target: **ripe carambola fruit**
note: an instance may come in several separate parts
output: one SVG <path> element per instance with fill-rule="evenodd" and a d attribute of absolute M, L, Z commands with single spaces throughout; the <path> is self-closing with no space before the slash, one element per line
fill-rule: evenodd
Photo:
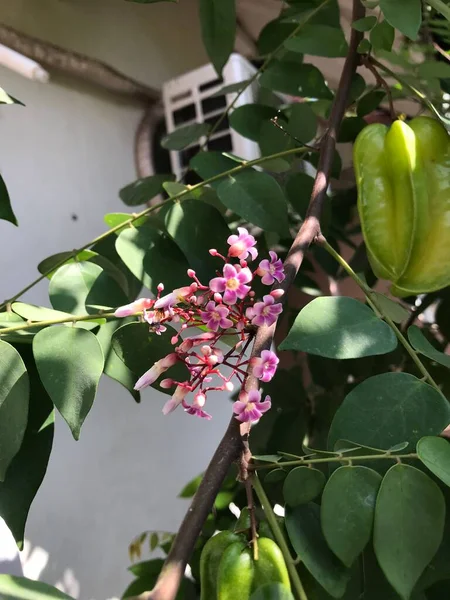
<path fill-rule="evenodd" d="M 217 598 L 217 574 L 219 569 L 219 565 L 226 549 L 231 545 L 236 543 L 243 543 L 245 548 L 244 536 L 225 530 L 210 538 L 206 543 L 202 551 L 200 562 L 200 573 L 201 595 L 201 600 L 212 600 Z"/>
<path fill-rule="evenodd" d="M 434 119 L 427 117 L 417 117 L 407 124 L 399 120 L 394 122 L 390 128 L 381 124 L 372 124 L 363 129 L 356 139 L 354 150 L 354 163 L 358 192 L 358 209 L 369 259 L 376 276 L 393 282 L 392 293 L 398 296 L 406 296 L 438 290 L 450 284 L 450 139 L 444 127 Z"/>
<path fill-rule="evenodd" d="M 226 548 L 219 565 L 219 570 L 217 574 L 217 600 L 247 600 L 250 598 L 254 576 L 254 563 L 251 549 L 243 542 L 237 542 Z M 211 595 L 210 600 L 214 599 Z"/>

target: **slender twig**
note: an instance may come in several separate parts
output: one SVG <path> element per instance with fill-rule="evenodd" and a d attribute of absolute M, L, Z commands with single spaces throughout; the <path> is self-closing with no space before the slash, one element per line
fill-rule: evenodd
<path fill-rule="evenodd" d="M 376 297 L 372 292 L 371 288 L 360 278 L 340 254 L 322 238 L 320 243 L 324 248 L 342 267 L 361 289 L 365 294 L 367 302 L 378 316 L 384 320 L 391 328 L 399 341 L 405 349 L 424 378 L 439 394 L 443 395 L 441 390 L 419 357 L 418 353 L 413 348 L 397 326 L 388 315 L 385 314 L 381 305 L 378 301 Z"/>
<path fill-rule="evenodd" d="M 232 417 L 226 432 L 207 469 L 190 507 L 176 536 L 154 590 L 139 595 L 138 600 L 173 600 L 179 587 L 185 568 L 203 524 L 212 507 L 215 498 L 232 462 L 241 456 L 241 467 L 243 451 L 247 462 L 251 456 L 247 446 L 248 431 L 241 431 L 238 421 Z M 322 213 L 328 187 L 338 132 L 346 109 L 352 79 L 358 65 L 359 58 L 357 48 L 363 34 L 352 29 L 348 53 L 335 97 L 327 130 L 321 142 L 318 168 L 307 214 L 284 263 L 286 276 L 284 281 L 279 285 L 285 292 L 290 288 L 302 263 L 306 251 L 320 233 L 320 218 Z M 263 350 L 270 347 L 274 337 L 275 325 L 259 328 L 252 351 L 252 356 L 259 356 Z M 366 11 L 359 0 L 353 0 L 353 10 L 352 21 L 363 18 Z M 247 390 L 258 387 L 257 381 L 250 373 L 245 383 Z"/>
<path fill-rule="evenodd" d="M 253 556 L 254 560 L 259 560 L 257 525 L 255 510 L 255 506 L 253 496 L 252 480 L 249 477 L 244 483 L 246 492 L 247 504 L 248 509 L 250 518 L 250 539 L 252 544 Z"/>
<path fill-rule="evenodd" d="M 288 570 L 292 585 L 296 593 L 298 600 L 308 600 L 307 596 L 296 568 L 297 560 L 292 558 L 289 548 L 282 531 L 278 523 L 269 500 L 256 473 L 251 478 L 253 486 L 264 511 L 266 517 L 276 541 L 282 553 Z"/>
<path fill-rule="evenodd" d="M 387 94 L 389 105 L 391 118 L 396 121 L 397 117 L 393 101 L 391 90 L 388 84 L 384 78 L 382 78 L 378 71 L 375 67 L 371 62 L 367 56 L 365 56 L 362 61 L 364 65 L 374 76 L 376 80 L 377 85 L 383 88 Z"/>
<path fill-rule="evenodd" d="M 438 297 L 438 293 L 428 293 L 422 300 L 419 306 L 415 306 L 412 308 L 409 316 L 402 327 L 402 329 L 405 333 L 409 328 L 410 326 L 414 324 L 415 320 L 435 302 Z"/>
<path fill-rule="evenodd" d="M 440 13 L 449 21 L 450 21 L 450 6 L 441 0 L 426 0 L 426 3 Z"/>
<path fill-rule="evenodd" d="M 308 458 L 290 461 L 274 463 L 255 464 L 253 463 L 249 466 L 250 470 L 260 470 L 280 468 L 293 467 L 304 465 L 324 464 L 329 463 L 344 462 L 349 463 L 388 459 L 386 460 L 411 459 L 417 459 L 418 455 L 415 453 L 401 454 L 391 454 L 387 453 L 385 454 L 357 455 L 347 455 L 341 454 L 337 456 L 331 456 L 314 459 L 308 459 Z"/>
<path fill-rule="evenodd" d="M 218 174 L 195 185 L 186 187 L 188 188 L 167 199 L 130 216 L 130 218 L 117 225 L 80 247 L 67 254 L 64 259 L 58 262 L 33 281 L 0 305 L 0 310 L 4 309 L 8 304 L 13 302 L 43 280 L 51 273 L 79 254 L 82 251 L 105 239 L 111 235 L 128 226 L 130 226 L 137 220 L 147 216 L 169 202 L 180 201 L 193 192 L 228 176 L 236 174 L 253 166 L 258 165 L 273 159 L 295 154 L 300 154 L 310 150 L 309 149 L 300 147 L 287 150 L 270 155 L 258 158 L 251 161 L 244 161 L 237 166 L 225 172 Z"/>
<path fill-rule="evenodd" d="M 450 55 L 444 50 L 435 42 L 432 42 L 432 45 L 434 49 L 448 61 L 450 61 Z"/>
<path fill-rule="evenodd" d="M 8 334 L 16 331 L 30 329 L 28 328 L 43 327 L 67 323 L 74 323 L 95 320 L 103 318 L 106 319 L 110 319 L 117 318 L 114 313 L 104 313 L 100 312 L 95 314 L 76 315 L 72 315 L 57 319 L 37 321 L 29 321 L 10 327 L 0 329 L 0 336 Z M 143 313 L 137 313 L 136 315 Z"/>

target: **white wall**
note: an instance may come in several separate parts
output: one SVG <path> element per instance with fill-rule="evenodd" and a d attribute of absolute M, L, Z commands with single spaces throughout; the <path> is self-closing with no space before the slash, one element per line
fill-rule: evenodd
<path fill-rule="evenodd" d="M 117 384 L 102 380 L 98 395 L 78 442 L 74 442 L 65 424 L 58 418 L 53 452 L 45 481 L 32 507 L 26 533 L 32 551 L 24 572 L 37 578 L 42 567 L 41 579 L 50 583 L 65 582 L 65 590 L 83 600 L 119 597 L 129 581 L 127 547 L 134 536 L 147 529 L 175 530 L 188 505 L 175 497 L 184 483 L 204 468 L 228 421 L 230 410 L 227 400 L 213 399 L 209 407 L 215 416 L 212 422 L 203 422 L 180 412 L 166 418 L 160 413 L 164 398 L 159 392 L 145 392 L 141 406 L 135 405 L 129 395 Z M 36 264 L 49 254 L 79 246 L 103 231 L 103 213 L 124 210 L 116 191 L 135 177 L 133 161 L 133 136 L 143 108 L 68 80 L 36 85 L 0 68 L 0 85 L 26 103 L 26 107 L 0 106 L 0 169 L 7 183 L 20 227 L 0 221 L 0 296 L 4 300 L 37 276 Z M 130 75 L 158 88 L 162 81 L 206 62 L 199 40 L 195 0 L 181 0 L 179 5 L 168 3 L 145 6 L 119 0 L 1 0 L 0 21 L 34 35 L 107 61 Z M 0 568 L 14 568 L 11 541 L 0 528 Z M 24 296 L 29 301 L 49 305 L 45 283 Z"/>

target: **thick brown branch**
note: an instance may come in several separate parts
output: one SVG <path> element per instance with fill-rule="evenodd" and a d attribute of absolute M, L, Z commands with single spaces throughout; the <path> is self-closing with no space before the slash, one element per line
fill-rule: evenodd
<path fill-rule="evenodd" d="M 202 481 L 175 539 L 157 583 L 153 591 L 147 592 L 132 600 L 174 600 L 196 540 L 213 505 L 216 496 L 231 464 L 241 455 L 247 461 L 250 454 L 247 441 L 248 431 L 240 431 L 239 423 L 232 417 L 227 430 L 206 471 Z M 290 249 L 284 264 L 286 275 L 285 281 L 276 286 L 287 292 L 294 280 L 309 246 L 321 235 L 320 222 L 330 178 L 338 131 L 346 109 L 352 79 L 359 61 L 357 50 L 362 34 L 352 29 L 349 49 L 333 105 L 327 131 L 322 140 L 317 173 L 307 215 Z M 270 348 L 273 339 L 276 325 L 269 327 L 262 327 L 258 330 L 252 352 L 252 356 L 259 356 L 262 350 Z M 359 0 L 353 0 L 353 21 L 364 17 L 365 11 Z M 251 375 L 246 379 L 246 390 L 257 387 L 258 383 Z M 244 468 L 241 463 L 241 474 Z"/>

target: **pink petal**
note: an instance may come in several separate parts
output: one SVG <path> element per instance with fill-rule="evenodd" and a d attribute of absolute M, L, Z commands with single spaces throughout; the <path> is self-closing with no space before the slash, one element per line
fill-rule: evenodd
<path fill-rule="evenodd" d="M 216 277 L 218 278 L 213 278 L 209 283 L 209 285 L 210 289 L 214 292 L 222 292 L 225 290 L 226 286 L 226 279 L 222 277 Z"/>
<path fill-rule="evenodd" d="M 234 290 L 226 289 L 224 293 L 223 299 L 226 304 L 231 305 L 235 304 L 237 300 L 237 294 L 236 290 Z"/>

